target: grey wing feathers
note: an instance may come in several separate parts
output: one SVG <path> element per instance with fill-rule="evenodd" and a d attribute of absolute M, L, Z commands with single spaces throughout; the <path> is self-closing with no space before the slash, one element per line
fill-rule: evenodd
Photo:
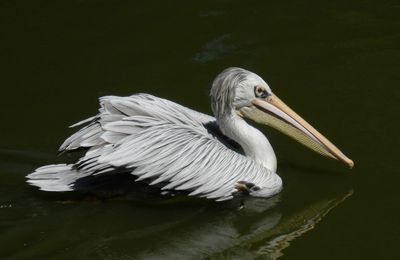
<path fill-rule="evenodd" d="M 235 189 L 234 185 L 237 181 L 244 180 L 255 183 L 268 180 L 270 173 L 265 168 L 242 155 L 229 149 L 225 145 L 208 133 L 204 125 L 214 121 L 213 117 L 189 109 L 167 100 L 144 94 L 140 94 L 127 97 L 117 97 L 109 96 L 100 98 L 100 107 L 98 115 L 78 123 L 73 126 L 88 124 L 70 137 L 60 146 L 60 151 L 73 150 L 82 147 L 90 148 L 85 155 L 75 165 L 51 165 L 40 168 L 28 176 L 28 182 L 44 190 L 65 191 L 73 189 L 76 181 L 83 177 L 117 173 L 121 171 L 129 172 L 136 177 L 138 181 L 145 181 L 152 185 L 158 185 L 164 190 L 187 191 L 190 195 L 210 198 L 218 200 L 230 199 Z"/>
<path fill-rule="evenodd" d="M 137 181 L 146 181 L 152 185 L 161 184 L 162 190 L 190 191 L 189 195 L 193 195 L 221 200 L 232 198 L 232 194 L 235 190 L 235 183 L 240 180 L 256 181 L 260 177 L 268 177 L 268 171 L 242 155 L 231 150 L 215 139 L 205 134 L 200 130 L 186 126 L 142 116 L 124 118 L 119 124 L 128 125 L 121 122 L 127 122 L 143 130 L 132 134 L 111 146 L 106 146 L 106 150 L 94 152 L 88 159 L 92 166 L 86 167 L 86 171 L 92 171 L 94 175 L 101 174 L 121 168 L 130 169 L 132 174 L 138 177 Z M 119 131 L 116 122 L 109 126 L 105 126 L 106 131 Z M 123 132 L 127 132 L 128 128 L 121 128 Z M 98 167 L 105 170 L 100 172 Z M 93 167 L 97 167 L 94 171 Z"/>
<path fill-rule="evenodd" d="M 90 123 L 64 141 L 59 150 L 60 152 L 96 146 L 103 145 L 110 142 L 113 143 L 119 140 L 127 134 L 124 133 L 115 135 L 115 134 L 102 136 L 105 132 L 103 128 L 106 124 L 113 122 L 117 122 L 126 117 L 133 116 L 147 116 L 162 119 L 171 122 L 187 124 L 198 127 L 207 122 L 214 121 L 213 117 L 198 112 L 187 108 L 173 102 L 147 94 L 138 94 L 128 97 L 106 96 L 100 98 L 100 107 L 98 115 L 84 120 L 73 125 L 71 127 L 79 126 Z"/>
<path fill-rule="evenodd" d="M 28 175 L 29 180 L 27 182 L 34 186 L 38 186 L 41 190 L 48 191 L 69 191 L 73 190 L 70 184 L 76 180 L 78 176 L 82 178 L 84 173 L 80 173 L 73 169 L 73 165 L 61 164 L 56 164 L 54 165 L 49 165 L 41 167 L 37 169 L 32 173 Z"/>

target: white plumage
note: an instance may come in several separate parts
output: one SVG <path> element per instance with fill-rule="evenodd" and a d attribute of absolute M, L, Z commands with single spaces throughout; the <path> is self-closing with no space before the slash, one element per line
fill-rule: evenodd
<path fill-rule="evenodd" d="M 87 149 L 85 155 L 75 164 L 64 164 L 50 165 L 39 168 L 27 176 L 29 183 L 45 191 L 68 191 L 80 189 L 79 182 L 84 179 L 94 179 L 99 176 L 112 176 L 127 172 L 136 177 L 136 181 L 144 182 L 150 185 L 159 187 L 161 191 L 182 191 L 190 195 L 219 200 L 231 199 L 239 191 L 254 196 L 269 197 L 279 192 L 282 187 L 282 181 L 276 173 L 276 159 L 272 147 L 262 133 L 245 122 L 240 114 L 254 108 L 252 99 L 264 100 L 273 94 L 266 83 L 256 74 L 237 68 L 230 68 L 221 73 L 214 82 L 211 92 L 213 110 L 216 118 L 187 108 L 170 101 L 146 94 L 138 94 L 127 97 L 108 96 L 100 98 L 100 107 L 98 115 L 77 123 L 71 127 L 83 126 L 80 130 L 67 139 L 60 147 L 60 152 L 72 151 L 82 147 Z M 259 87 L 263 92 L 259 93 Z"/>
<path fill-rule="evenodd" d="M 232 194 L 236 191 L 235 186 L 236 181 L 246 181 L 269 190 L 271 194 L 277 193 L 281 186 L 280 178 L 261 165 L 231 149 L 229 143 L 223 143 L 214 135 L 212 127 L 215 122 L 214 118 L 179 105 L 170 101 L 145 94 L 138 94 L 128 97 L 117 97 L 109 96 L 100 98 L 101 107 L 97 116 L 74 125 L 76 127 L 86 123 L 90 123 L 66 140 L 60 147 L 60 151 L 68 151 L 83 147 L 90 147 L 86 155 L 73 165 L 50 165 L 39 168 L 33 173 L 28 176 L 30 184 L 37 186 L 46 191 L 69 191 L 74 189 L 74 182 L 80 178 L 102 174 L 109 174 L 123 169 L 138 177 L 137 181 L 147 181 L 150 185 L 161 184 L 162 190 L 171 190 L 188 191 L 189 195 L 193 195 L 221 200 L 232 198 Z"/>

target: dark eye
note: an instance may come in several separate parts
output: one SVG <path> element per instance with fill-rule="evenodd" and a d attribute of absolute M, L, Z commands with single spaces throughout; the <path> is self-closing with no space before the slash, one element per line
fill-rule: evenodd
<path fill-rule="evenodd" d="M 265 98 L 267 98 L 269 95 L 270 94 L 266 91 L 268 90 L 266 90 L 260 86 L 258 86 L 258 85 L 254 87 L 254 93 L 256 97 Z"/>

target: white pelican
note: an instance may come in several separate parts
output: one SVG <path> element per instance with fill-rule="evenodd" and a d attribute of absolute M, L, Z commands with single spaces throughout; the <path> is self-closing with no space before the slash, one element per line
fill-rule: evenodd
<path fill-rule="evenodd" d="M 80 122 L 70 127 L 86 125 L 66 140 L 60 147 L 61 152 L 85 148 L 88 152 L 75 164 L 64 164 L 48 165 L 37 169 L 26 177 L 29 184 L 39 187 L 41 190 L 58 192 L 87 189 L 101 176 L 117 176 L 122 173 L 131 173 L 137 180 L 160 188 L 162 192 L 175 192 L 182 191 L 191 196 L 205 197 L 216 200 L 226 200 L 243 193 L 258 197 L 270 197 L 280 192 L 282 188 L 282 180 L 276 172 L 277 162 L 273 148 L 266 137 L 258 130 L 246 122 L 243 118 L 249 118 L 256 122 L 271 126 L 286 134 L 320 154 L 337 159 L 352 167 L 354 163 L 321 134 L 274 95 L 267 83 L 255 73 L 239 68 L 228 68 L 218 75 L 212 85 L 210 96 L 214 117 L 187 108 L 173 102 L 146 94 L 136 94 L 128 97 L 106 96 L 100 98 L 100 109 L 97 115 Z"/>

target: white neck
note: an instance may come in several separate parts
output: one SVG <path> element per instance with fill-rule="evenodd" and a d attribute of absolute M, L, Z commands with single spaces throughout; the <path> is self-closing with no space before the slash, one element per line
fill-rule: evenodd
<path fill-rule="evenodd" d="M 237 113 L 233 113 L 229 117 L 219 118 L 218 120 L 218 124 L 222 132 L 227 136 L 235 141 L 240 144 L 244 151 L 246 155 L 270 170 L 276 173 L 277 163 L 275 154 L 271 145 L 265 136 L 257 129 L 253 127 L 248 124 L 240 117 L 235 114 Z"/>

